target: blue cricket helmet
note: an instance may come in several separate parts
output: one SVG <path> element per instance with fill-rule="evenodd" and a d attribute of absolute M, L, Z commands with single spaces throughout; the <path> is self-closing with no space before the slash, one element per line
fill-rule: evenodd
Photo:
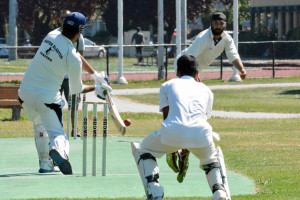
<path fill-rule="evenodd" d="M 64 25 L 70 26 L 71 27 L 78 28 L 80 33 L 85 29 L 86 21 L 86 19 L 84 15 L 78 12 L 73 12 L 69 14 L 68 14 L 65 19 L 64 21 Z"/>

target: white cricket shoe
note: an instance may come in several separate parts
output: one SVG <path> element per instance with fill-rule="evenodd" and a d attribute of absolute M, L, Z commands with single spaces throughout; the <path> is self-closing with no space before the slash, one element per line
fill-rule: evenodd
<path fill-rule="evenodd" d="M 54 168 L 53 164 L 51 160 L 41 160 L 40 163 L 40 167 L 39 172 L 42 173 L 49 173 L 54 172 Z"/>
<path fill-rule="evenodd" d="M 58 166 L 54 166 L 53 171 L 56 172 L 60 172 L 60 170 Z"/>
<path fill-rule="evenodd" d="M 226 192 L 222 190 L 218 190 L 216 191 L 215 191 L 213 195 L 212 200 L 226 200 L 227 199 L 226 194 Z"/>

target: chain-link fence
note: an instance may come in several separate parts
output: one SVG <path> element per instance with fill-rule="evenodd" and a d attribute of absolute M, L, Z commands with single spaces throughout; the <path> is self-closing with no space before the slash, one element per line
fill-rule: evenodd
<path fill-rule="evenodd" d="M 92 67 L 99 71 L 106 71 L 109 75 L 112 81 L 116 80 L 121 72 L 126 80 L 151 80 L 160 78 L 167 79 L 175 78 L 174 65 L 174 58 L 176 55 L 176 45 L 168 44 L 163 45 L 123 45 L 123 57 L 121 63 L 118 57 L 119 50 L 117 45 L 99 45 L 86 47 L 85 53 L 85 57 Z M 238 47 L 241 58 L 248 74 L 247 78 L 278 77 L 285 77 L 300 76 L 300 41 L 269 41 L 265 42 L 240 42 Z M 4 81 L 21 80 L 24 73 L 37 50 L 39 46 L 29 47 L 14 47 L 2 46 L 0 49 L 0 82 Z M 224 52 L 221 57 L 220 55 L 213 64 L 201 71 L 200 75 L 202 80 L 213 79 L 229 79 L 232 74 L 232 66 L 228 61 Z M 163 63 L 158 67 L 158 50 L 159 46 L 163 47 Z M 16 55 L 17 60 L 8 60 L 10 53 Z M 83 80 L 90 80 L 89 74 L 83 73 Z M 142 53 L 137 53 L 137 48 L 142 48 Z"/>

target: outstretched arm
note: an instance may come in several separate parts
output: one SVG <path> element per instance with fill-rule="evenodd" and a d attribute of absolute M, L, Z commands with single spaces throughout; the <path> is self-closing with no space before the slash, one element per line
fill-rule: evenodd
<path fill-rule="evenodd" d="M 99 72 L 99 73 L 95 71 L 91 65 L 87 62 L 83 56 L 80 56 L 82 61 L 82 69 L 83 69 L 88 72 L 98 85 L 99 84 L 109 84 L 109 79 L 107 75 L 103 72 Z"/>
<path fill-rule="evenodd" d="M 239 70 L 241 74 L 240 77 L 243 79 L 245 79 L 247 74 L 245 69 L 244 68 L 244 67 L 242 63 L 241 59 L 237 59 L 233 61 L 232 64 L 233 64 L 235 68 Z"/>
<path fill-rule="evenodd" d="M 87 93 L 95 90 L 95 85 L 84 85 L 84 89 L 83 89 L 82 93 Z"/>
<path fill-rule="evenodd" d="M 86 71 L 90 74 L 94 74 L 95 72 L 95 71 L 92 67 L 85 59 L 82 55 L 80 55 L 82 62 L 82 69 Z"/>

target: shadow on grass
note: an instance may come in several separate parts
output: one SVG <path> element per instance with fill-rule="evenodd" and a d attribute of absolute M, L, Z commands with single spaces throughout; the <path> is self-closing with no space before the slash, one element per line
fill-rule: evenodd
<path fill-rule="evenodd" d="M 16 177 L 20 177 L 35 176 L 43 176 L 47 175 L 48 176 L 59 175 L 61 174 L 51 173 L 16 173 L 14 174 L 0 174 L 0 178 L 7 178 Z"/>
<path fill-rule="evenodd" d="M 298 90 L 287 90 L 280 93 L 280 95 L 299 95 L 300 93 L 300 89 Z"/>
<path fill-rule="evenodd" d="M 12 120 L 12 118 L 3 118 L 1 119 L 0 117 L 0 122 L 8 122 L 6 121 L 13 122 L 24 121 L 28 120 L 28 119 L 22 116 L 21 116 L 19 120 Z"/>
<path fill-rule="evenodd" d="M 13 118 L 2 118 L 4 119 L 0 119 L 0 121 L 4 122 L 9 121 L 15 121 L 11 119 Z"/>

